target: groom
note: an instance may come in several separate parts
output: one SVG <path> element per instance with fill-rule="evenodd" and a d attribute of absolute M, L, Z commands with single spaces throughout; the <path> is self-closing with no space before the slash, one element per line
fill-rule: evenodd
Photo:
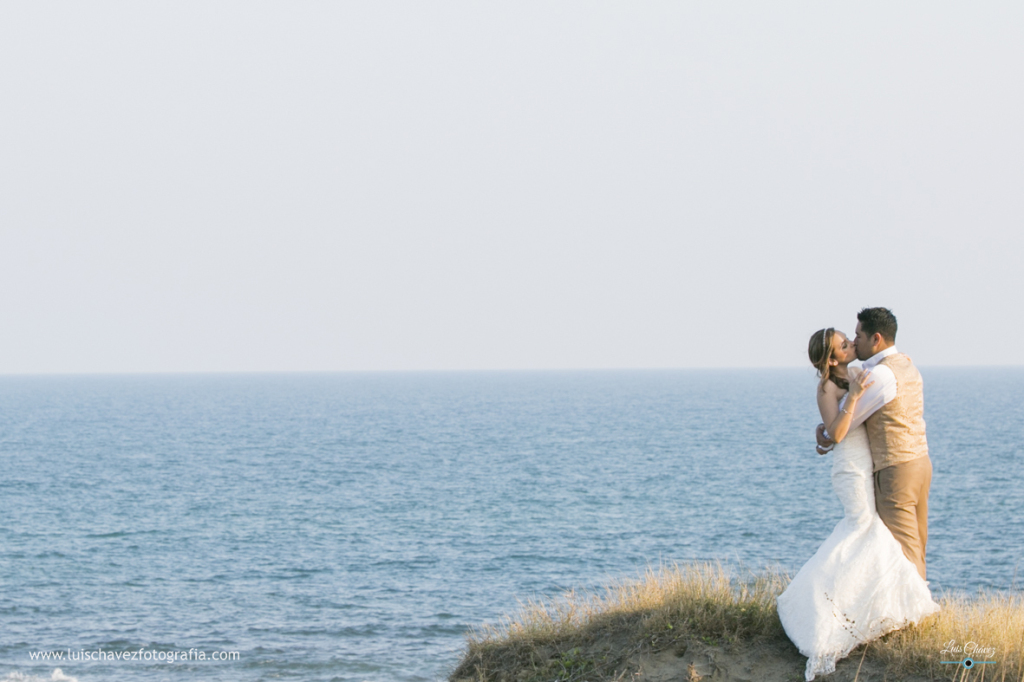
<path fill-rule="evenodd" d="M 870 371 L 872 384 L 866 388 L 855 408 L 850 429 L 865 423 L 873 462 L 875 501 L 879 515 L 901 545 L 904 553 L 916 566 L 922 578 L 926 578 L 927 504 L 932 472 L 932 466 L 928 453 L 923 416 L 923 388 L 921 376 L 909 357 L 897 351 L 895 344 L 897 325 L 895 316 L 887 308 L 865 308 L 858 315 L 855 340 L 856 357 L 863 362 L 863 370 Z M 834 446 L 823 425 L 819 425 L 816 434 L 820 453 Z"/>

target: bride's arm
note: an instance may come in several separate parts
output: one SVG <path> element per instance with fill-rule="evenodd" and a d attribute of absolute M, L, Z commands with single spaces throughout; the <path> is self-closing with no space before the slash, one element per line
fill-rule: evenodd
<path fill-rule="evenodd" d="M 822 420 L 830 436 L 834 437 L 831 426 L 839 413 L 840 389 L 830 381 L 819 386 L 817 394 L 817 402 Z"/>
<path fill-rule="evenodd" d="M 845 402 L 840 409 L 840 399 L 837 389 L 830 388 L 831 382 L 827 382 L 823 390 L 819 389 L 818 396 L 818 405 L 828 433 L 832 440 L 837 443 L 841 442 L 848 434 L 857 403 L 866 388 L 874 383 L 869 371 L 851 376 L 849 393 L 847 393 Z"/>

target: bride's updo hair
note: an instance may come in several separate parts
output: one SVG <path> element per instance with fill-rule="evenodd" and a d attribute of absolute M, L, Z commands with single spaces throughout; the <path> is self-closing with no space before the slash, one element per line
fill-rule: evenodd
<path fill-rule="evenodd" d="M 849 385 L 847 381 L 832 375 L 832 368 L 829 362 L 833 356 L 833 346 L 835 338 L 835 329 L 830 327 L 816 332 L 811 336 L 808 347 L 808 355 L 811 363 L 817 370 L 821 386 L 830 380 L 841 388 L 848 389 Z"/>

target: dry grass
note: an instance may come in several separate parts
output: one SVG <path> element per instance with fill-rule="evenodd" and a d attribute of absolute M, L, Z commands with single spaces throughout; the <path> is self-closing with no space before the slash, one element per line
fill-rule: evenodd
<path fill-rule="evenodd" d="M 721 564 L 669 565 L 647 571 L 641 579 L 623 581 L 607 588 L 603 594 L 570 592 L 550 604 L 531 602 L 522 605 L 519 613 L 496 626 L 486 626 L 468 634 L 468 651 L 450 679 L 524 682 L 534 680 L 616 679 L 625 674 L 629 659 L 636 653 L 667 647 L 692 637 L 714 644 L 785 636 L 775 611 L 774 599 L 787 583 L 783 576 L 768 572 L 745 581 L 733 580 Z"/>
<path fill-rule="evenodd" d="M 640 579 L 618 582 L 599 594 L 570 592 L 549 603 L 524 603 L 517 614 L 494 626 L 485 626 L 467 634 L 467 652 L 449 679 L 456 681 L 522 682 L 625 679 L 631 672 L 638 653 L 664 650 L 695 640 L 717 645 L 778 642 L 779 647 L 790 647 L 776 613 L 775 600 L 788 583 L 788 577 L 774 571 L 737 578 L 720 564 L 697 563 L 649 568 Z M 890 634 L 869 647 L 867 657 L 881 661 L 894 676 L 917 675 L 937 679 L 951 679 L 959 673 L 969 673 L 969 679 L 980 679 L 983 671 L 989 680 L 1024 682 L 1024 603 L 1019 594 L 989 594 L 971 598 L 949 596 L 939 600 L 944 610 L 916 627 Z M 939 661 L 963 659 L 968 653 L 939 654 L 951 641 L 962 647 L 973 641 L 978 649 L 995 648 L 995 656 L 973 655 L 974 661 L 997 660 L 997 664 L 977 666 L 972 672 Z"/>
<path fill-rule="evenodd" d="M 892 633 L 871 646 L 871 655 L 886 662 L 887 668 L 897 674 L 915 673 L 949 680 L 951 672 L 961 668 L 940 661 L 961 661 L 967 656 L 978 662 L 995 660 L 994 664 L 978 664 L 970 673 L 970 679 L 981 679 L 983 674 L 988 680 L 1024 682 L 1024 595 L 1017 593 L 981 593 L 974 597 L 947 595 L 938 600 L 943 610 L 914 628 Z"/>

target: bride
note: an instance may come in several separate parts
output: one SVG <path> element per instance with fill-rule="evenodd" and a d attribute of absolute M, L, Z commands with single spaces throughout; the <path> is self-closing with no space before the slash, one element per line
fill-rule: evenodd
<path fill-rule="evenodd" d="M 808 659 L 805 674 L 806 681 L 835 671 L 836 661 L 847 656 L 853 649 L 886 633 L 916 622 L 939 610 L 926 583 L 876 512 L 872 474 L 872 460 L 865 426 L 849 429 L 855 405 L 865 389 L 873 383 L 870 374 L 848 366 L 857 357 L 853 345 L 842 332 L 830 328 L 814 333 L 808 347 L 809 357 L 821 377 L 816 397 L 823 422 L 834 441 L 832 477 L 833 488 L 844 507 L 844 516 L 812 558 L 803 566 L 777 601 L 779 617 L 789 638 Z"/>

